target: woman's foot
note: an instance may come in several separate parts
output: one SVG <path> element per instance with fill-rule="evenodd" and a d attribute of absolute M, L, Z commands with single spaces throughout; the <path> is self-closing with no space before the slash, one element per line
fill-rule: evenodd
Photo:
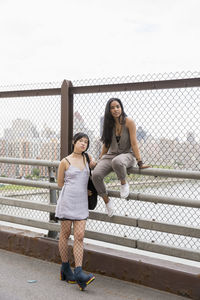
<path fill-rule="evenodd" d="M 120 191 L 120 197 L 123 198 L 127 198 L 129 194 L 129 184 L 127 183 L 123 184 L 121 184 Z"/>
<path fill-rule="evenodd" d="M 79 286 L 81 291 L 83 291 L 86 287 L 88 285 L 93 281 L 95 280 L 95 276 L 94 275 L 90 273 L 91 274 L 86 274 L 82 271 L 82 267 L 81 266 L 74 268 L 74 273 L 76 281 L 77 282 Z"/>
<path fill-rule="evenodd" d="M 76 283 L 75 277 L 73 271 L 71 269 L 69 262 L 64 262 L 66 263 L 62 263 L 62 264 L 60 272 L 60 280 L 65 280 L 69 283 L 73 284 Z"/>
<path fill-rule="evenodd" d="M 106 203 L 106 209 L 109 217 L 112 217 L 114 213 L 114 209 L 113 200 L 109 199 L 109 202 Z"/>

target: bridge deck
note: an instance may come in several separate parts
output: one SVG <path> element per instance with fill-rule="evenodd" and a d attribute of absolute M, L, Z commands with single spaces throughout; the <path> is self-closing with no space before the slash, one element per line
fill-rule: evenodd
<path fill-rule="evenodd" d="M 96 280 L 83 292 L 80 291 L 77 285 L 70 285 L 59 280 L 59 264 L 49 262 L 26 256 L 3 250 L 0 250 L 0 264 L 1 268 L 0 277 L 0 300 L 30 300 L 34 299 L 41 300 L 53 300 L 57 299 L 64 300 L 68 299 L 79 300 L 81 299 L 94 300 L 106 299 L 113 300 L 129 299 L 134 300 L 177 300 L 186 299 L 186 298 L 165 292 L 160 291 L 132 283 L 96 274 Z M 31 283 L 27 282 L 30 280 L 36 280 L 36 282 Z"/>

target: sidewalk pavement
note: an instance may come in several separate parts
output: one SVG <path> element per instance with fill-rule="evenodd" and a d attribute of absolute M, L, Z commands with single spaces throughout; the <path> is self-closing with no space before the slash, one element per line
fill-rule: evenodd
<path fill-rule="evenodd" d="M 59 280 L 59 272 L 60 266 L 57 264 L 18 254 L 0 249 L 0 300 L 56 300 L 80 300 L 84 299 L 91 300 L 169 300 L 182 300 L 187 298 L 160 291 L 140 285 L 96 274 L 96 280 L 88 286 L 84 292 L 81 292 L 76 284 L 71 285 Z"/>

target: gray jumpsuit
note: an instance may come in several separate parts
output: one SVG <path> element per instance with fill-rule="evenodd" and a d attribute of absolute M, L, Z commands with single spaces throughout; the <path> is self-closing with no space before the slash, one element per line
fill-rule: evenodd
<path fill-rule="evenodd" d="M 115 133 L 115 127 L 113 130 L 113 134 L 111 144 L 106 154 L 102 156 L 102 157 L 95 168 L 92 176 L 93 182 L 97 191 L 100 196 L 103 196 L 107 194 L 106 187 L 103 181 L 104 177 L 108 175 L 109 173 L 113 171 L 116 173 L 119 180 L 124 180 L 126 177 L 126 169 L 136 164 L 136 160 L 131 146 L 130 137 L 128 128 L 124 125 L 122 125 L 122 130 L 120 140 L 118 144 Z"/>

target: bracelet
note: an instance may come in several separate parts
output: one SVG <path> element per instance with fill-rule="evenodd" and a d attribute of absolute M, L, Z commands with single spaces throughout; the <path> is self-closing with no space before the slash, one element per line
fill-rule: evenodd
<path fill-rule="evenodd" d="M 142 160 L 139 160 L 137 163 L 137 164 L 140 168 L 143 164 Z"/>

